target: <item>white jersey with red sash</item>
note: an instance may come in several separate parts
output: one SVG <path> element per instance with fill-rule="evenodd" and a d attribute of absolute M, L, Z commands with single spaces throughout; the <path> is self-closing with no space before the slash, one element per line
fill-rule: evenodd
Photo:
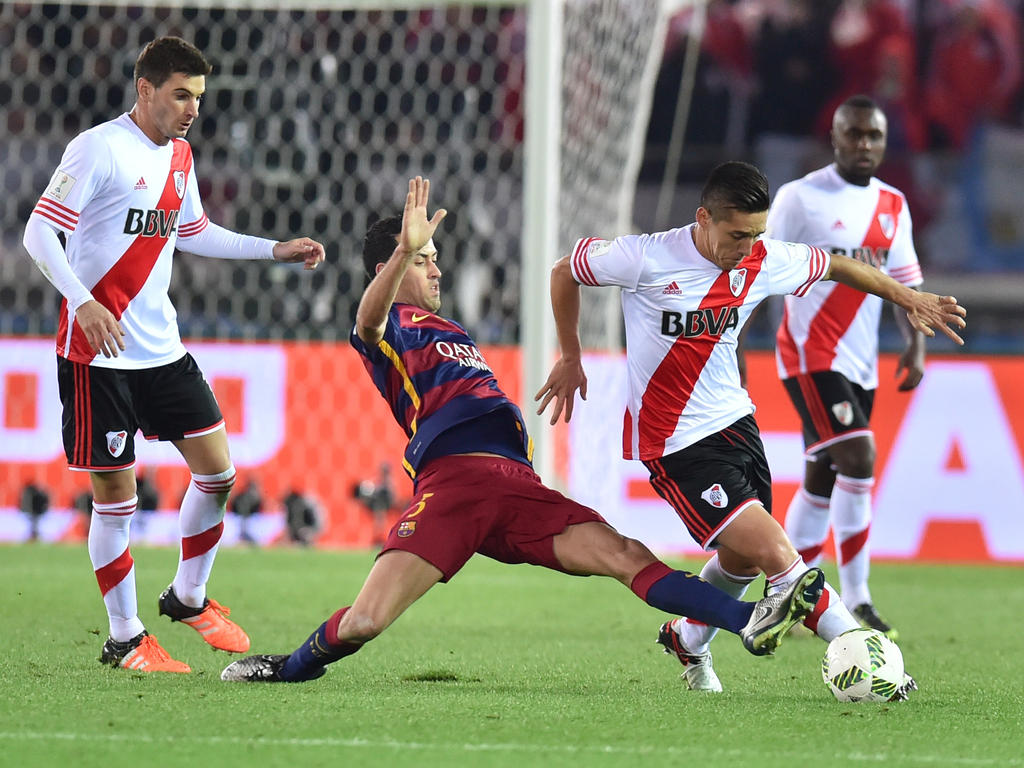
<path fill-rule="evenodd" d="M 626 332 L 629 393 L 624 421 L 623 448 L 625 458 L 648 460 L 671 454 L 719 431 L 755 410 L 748 394 L 741 385 L 735 353 L 739 332 L 755 307 L 768 296 L 790 293 L 802 295 L 828 271 L 830 257 L 824 251 L 806 246 L 762 239 L 755 244 L 751 254 L 727 273 L 700 255 L 693 242 L 692 225 L 660 233 L 625 236 L 609 241 L 591 237 L 577 241 L 571 257 L 572 276 L 583 285 L 620 285 Z"/>
<path fill-rule="evenodd" d="M 70 142 L 56 172 L 32 213 L 62 231 L 67 238 L 66 252 L 71 268 L 96 299 L 114 314 L 126 331 L 126 350 L 114 359 L 95 355 L 64 300 L 58 327 L 57 354 L 72 361 L 106 367 L 132 369 L 150 368 L 173 362 L 186 354 L 178 332 L 176 313 L 168 296 L 172 259 L 177 238 L 195 235 L 208 225 L 199 194 L 190 145 L 180 138 L 161 146 L 151 142 L 127 114 L 85 131 Z"/>
<path fill-rule="evenodd" d="M 907 286 L 919 286 L 923 278 L 912 238 L 912 223 L 906 199 L 899 190 L 875 178 L 863 187 L 848 183 L 840 177 L 834 166 L 828 166 L 780 187 L 768 215 L 767 235 L 773 238 L 812 244 L 833 253 L 850 256 L 873 266 Z M 804 373 L 833 370 L 867 390 L 877 388 L 878 328 L 883 300 L 841 284 L 825 282 L 813 287 L 804 298 L 786 297 L 784 317 L 777 333 L 776 355 L 780 378 L 786 379 Z"/>

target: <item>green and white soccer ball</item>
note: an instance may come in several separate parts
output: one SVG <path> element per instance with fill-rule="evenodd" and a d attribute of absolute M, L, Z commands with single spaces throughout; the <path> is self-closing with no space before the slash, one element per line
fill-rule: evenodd
<path fill-rule="evenodd" d="M 822 678 L 837 700 L 844 702 L 888 702 L 904 680 L 904 663 L 901 650 L 895 643 L 879 631 L 866 628 L 858 628 L 844 633 L 830 642 L 822 661 Z"/>

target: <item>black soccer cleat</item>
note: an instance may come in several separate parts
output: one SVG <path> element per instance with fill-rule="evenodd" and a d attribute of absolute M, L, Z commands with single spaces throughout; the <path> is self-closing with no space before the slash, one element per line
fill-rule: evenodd
<path fill-rule="evenodd" d="M 891 640 L 896 641 L 898 638 L 898 631 L 880 617 L 872 603 L 862 603 L 851 610 L 852 615 L 865 627 L 879 631 Z"/>
<path fill-rule="evenodd" d="M 321 677 L 326 671 L 326 666 L 312 672 L 310 676 L 301 681 L 286 681 L 281 678 L 280 671 L 286 662 L 290 658 L 290 654 L 269 655 L 261 654 L 246 657 L 230 664 L 221 672 L 221 681 L 238 682 L 303 682 Z"/>
<path fill-rule="evenodd" d="M 893 695 L 889 700 L 891 702 L 900 702 L 908 700 L 910 692 L 918 690 L 918 685 L 913 677 L 906 673 L 904 675 L 903 684 L 898 687 Z"/>

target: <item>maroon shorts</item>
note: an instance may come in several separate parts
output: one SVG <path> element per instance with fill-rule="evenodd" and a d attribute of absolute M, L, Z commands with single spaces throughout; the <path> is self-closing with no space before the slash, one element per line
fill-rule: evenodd
<path fill-rule="evenodd" d="M 573 524 L 605 521 L 598 513 L 543 485 L 531 468 L 520 462 L 496 456 L 475 456 L 457 455 L 433 459 L 418 476 L 416 492 L 409 506 L 391 530 L 380 552 L 403 550 L 419 556 L 442 571 L 442 581 L 449 581 L 476 552 L 505 563 L 526 563 L 564 571 L 554 556 L 552 538 Z"/>

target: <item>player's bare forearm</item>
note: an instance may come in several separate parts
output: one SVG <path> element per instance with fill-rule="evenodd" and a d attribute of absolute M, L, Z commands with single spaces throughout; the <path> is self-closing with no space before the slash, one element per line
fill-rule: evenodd
<path fill-rule="evenodd" d="M 909 297 L 914 293 L 913 289 L 903 285 L 880 271 L 861 262 L 838 254 L 832 254 L 830 262 L 830 269 L 823 279 L 832 280 L 880 297 L 909 310 Z"/>
<path fill-rule="evenodd" d="M 900 283 L 876 269 L 853 259 L 840 255 L 832 255 L 829 270 L 824 279 L 833 280 L 892 302 L 905 309 L 911 327 L 927 336 L 935 336 L 935 328 L 962 346 L 963 341 L 955 329 L 966 328 L 966 309 L 959 305 L 954 297 L 917 291 Z"/>
<path fill-rule="evenodd" d="M 917 387 L 923 378 L 925 367 L 925 348 L 924 335 L 912 326 L 905 310 L 898 306 L 893 306 L 894 318 L 906 345 L 898 360 L 898 364 L 895 375 L 899 380 L 898 391 L 909 391 Z"/>
<path fill-rule="evenodd" d="M 367 344 L 374 345 L 382 339 L 388 315 L 402 280 L 416 253 L 408 252 L 399 245 L 365 290 L 358 306 L 356 318 L 356 332 L 360 339 Z"/>
<path fill-rule="evenodd" d="M 429 180 L 418 176 L 409 180 L 407 196 L 404 205 L 401 231 L 397 237 L 397 245 L 386 263 L 380 269 L 364 293 L 357 310 L 356 333 L 367 344 L 375 344 L 382 339 L 388 315 L 406 272 L 418 253 L 431 239 L 437 227 L 446 215 L 446 209 L 438 209 L 430 219 L 427 214 L 430 185 Z"/>
<path fill-rule="evenodd" d="M 579 360 L 581 354 L 581 344 L 578 332 L 580 309 L 580 287 L 572 275 L 569 257 L 563 257 L 552 268 L 550 282 L 551 301 L 560 351 L 563 358 Z"/>
<path fill-rule="evenodd" d="M 544 385 L 535 395 L 535 401 L 541 401 L 537 411 L 538 415 L 544 412 L 549 404 L 553 403 L 550 423 L 554 425 L 563 414 L 567 423 L 571 418 L 576 390 L 580 392 L 582 398 L 586 400 L 587 382 L 581 361 L 581 345 L 578 333 L 578 326 L 580 306 L 580 294 L 579 285 L 572 276 L 567 256 L 556 263 L 551 272 L 551 298 L 561 356 L 552 369 Z"/>

